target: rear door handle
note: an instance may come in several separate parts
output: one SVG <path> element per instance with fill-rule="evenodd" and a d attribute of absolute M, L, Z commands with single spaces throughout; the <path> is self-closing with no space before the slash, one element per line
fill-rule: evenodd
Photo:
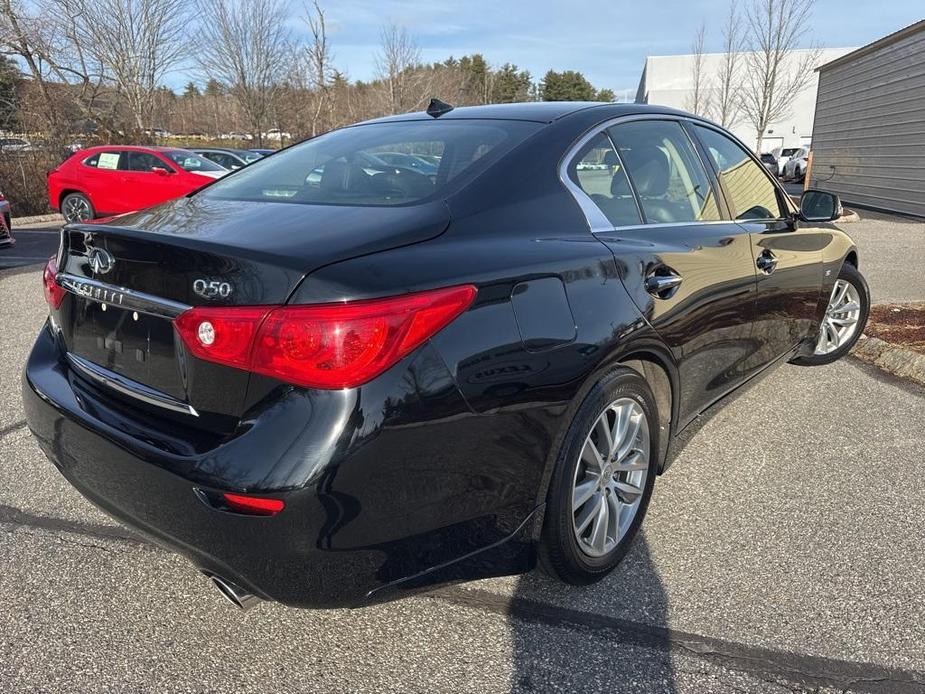
<path fill-rule="evenodd" d="M 666 268 L 660 268 L 664 274 L 658 274 L 652 273 L 647 276 L 645 282 L 645 287 L 648 292 L 658 298 L 663 299 L 667 299 L 674 295 L 678 287 L 682 283 L 683 278 L 672 270 L 669 270 L 665 273 Z"/>
<path fill-rule="evenodd" d="M 765 250 L 756 258 L 756 267 L 765 274 L 771 275 L 776 268 L 778 263 L 778 259 L 770 250 Z"/>

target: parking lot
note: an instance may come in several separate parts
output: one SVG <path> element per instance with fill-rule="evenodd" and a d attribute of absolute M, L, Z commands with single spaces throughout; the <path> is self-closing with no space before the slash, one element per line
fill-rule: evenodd
<path fill-rule="evenodd" d="M 566 588 L 537 573 L 444 588 L 432 594 L 356 611 L 299 611 L 265 603 L 246 614 L 232 609 L 186 561 L 144 542 L 90 505 L 63 481 L 35 446 L 24 423 L 19 391 L 21 369 L 45 312 L 36 260 L 54 249 L 54 232 L 34 231 L 19 235 L 17 268 L 0 271 L 0 402 L 0 691 L 146 691 L 501 692 L 514 691 L 767 692 L 814 691 L 925 692 L 925 478 L 921 470 L 925 440 L 925 392 L 852 359 L 815 369 L 784 366 L 706 422 L 666 475 L 658 479 L 644 530 L 627 559 L 613 575 L 590 588 Z M 864 220 L 844 227 L 856 240 L 874 301 L 925 301 L 925 224 L 863 212 Z"/>

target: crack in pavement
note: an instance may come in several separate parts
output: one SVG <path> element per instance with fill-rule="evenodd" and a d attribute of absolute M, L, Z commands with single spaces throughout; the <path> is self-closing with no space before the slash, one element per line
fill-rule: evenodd
<path fill-rule="evenodd" d="M 888 667 L 866 662 L 857 662 L 772 649 L 672 629 L 668 627 L 567 608 L 522 597 L 505 596 L 482 589 L 451 586 L 439 588 L 420 597 L 506 617 L 560 628 L 589 630 L 598 634 L 607 633 L 621 641 L 642 647 L 667 651 L 681 651 L 733 670 L 756 675 L 771 683 L 786 686 L 775 678 L 811 687 L 834 687 L 875 694 L 925 694 L 925 672 Z M 33 528 L 54 534 L 65 533 L 129 544 L 157 551 L 168 551 L 134 534 L 120 528 L 38 515 L 0 504 L 0 524 Z M 109 550 L 94 544 L 76 543 L 89 549 Z"/>
<path fill-rule="evenodd" d="M 0 428 L 0 439 L 2 439 L 9 434 L 19 430 L 27 426 L 26 420 L 21 420 Z"/>

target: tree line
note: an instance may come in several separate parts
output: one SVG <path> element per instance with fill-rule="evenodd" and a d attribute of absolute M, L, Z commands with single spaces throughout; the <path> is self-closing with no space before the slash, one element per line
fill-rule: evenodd
<path fill-rule="evenodd" d="M 324 7 L 316 0 L 301 6 L 298 18 L 303 31 L 293 31 L 289 4 L 283 0 L 0 0 L 0 130 L 43 133 L 56 142 L 83 136 L 108 140 L 150 137 L 155 128 L 212 137 L 231 132 L 251 134 L 257 142 L 273 127 L 300 139 L 366 118 L 422 109 L 433 95 L 458 105 L 540 100 L 614 100 L 613 91 L 595 88 L 579 71 L 549 71 L 539 80 L 511 63 L 493 66 L 480 53 L 426 64 L 412 35 L 402 25 L 383 25 L 375 58 L 375 78 L 369 81 L 352 80 L 336 59 Z M 193 72 L 196 78 L 178 94 L 164 84 L 169 74 L 180 69 Z"/>

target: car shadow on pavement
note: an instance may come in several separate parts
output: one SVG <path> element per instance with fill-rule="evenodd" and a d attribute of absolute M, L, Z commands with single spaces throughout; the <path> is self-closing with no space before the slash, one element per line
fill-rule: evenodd
<path fill-rule="evenodd" d="M 640 531 L 625 559 L 614 572 L 596 584 L 586 587 L 568 586 L 551 578 L 539 568 L 519 579 L 510 610 L 513 654 L 512 692 L 570 691 L 575 692 L 618 691 L 677 692 L 669 645 L 667 596 L 651 556 L 644 531 Z"/>

